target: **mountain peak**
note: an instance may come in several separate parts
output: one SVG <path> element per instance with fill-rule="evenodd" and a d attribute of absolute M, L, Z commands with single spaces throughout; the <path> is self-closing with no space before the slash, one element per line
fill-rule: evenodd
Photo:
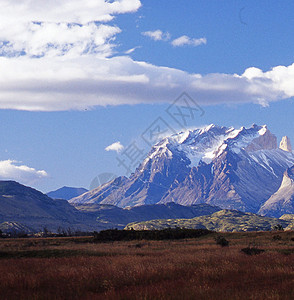
<path fill-rule="evenodd" d="M 294 206 L 294 165 L 285 171 L 283 177 L 282 182 L 279 188 L 262 206 L 258 212 L 262 215 L 267 215 L 273 217 L 279 217 L 284 214 L 293 212 Z"/>
<path fill-rule="evenodd" d="M 251 128 L 258 130 L 258 134 L 260 135 L 253 139 L 245 149 L 247 151 L 267 150 L 270 150 L 277 149 L 277 140 L 276 136 L 271 133 L 268 129 L 266 125 L 260 126 L 254 126 L 254 124 Z"/>
<path fill-rule="evenodd" d="M 144 165 L 148 160 L 163 154 L 166 156 L 171 158 L 175 149 L 180 152 L 184 152 L 191 162 L 191 166 L 196 166 L 201 162 L 210 163 L 212 160 L 220 155 L 228 148 L 237 153 L 239 153 L 242 149 L 248 152 L 260 150 L 266 150 L 277 149 L 277 139 L 268 129 L 266 125 L 261 126 L 254 124 L 249 128 L 241 127 L 240 129 L 236 129 L 233 127 L 227 127 L 210 124 L 210 125 L 180 132 L 164 139 L 154 146 L 145 161 Z"/>
<path fill-rule="evenodd" d="M 290 139 L 289 140 L 288 136 L 284 136 L 281 141 L 279 147 L 281 149 L 285 151 L 292 152 L 292 149 Z"/>
<path fill-rule="evenodd" d="M 88 191 L 88 190 L 83 188 L 79 188 L 63 186 L 63 187 L 54 191 L 51 191 L 46 194 L 53 199 L 62 199 L 69 200 L 72 198 L 79 196 Z"/>

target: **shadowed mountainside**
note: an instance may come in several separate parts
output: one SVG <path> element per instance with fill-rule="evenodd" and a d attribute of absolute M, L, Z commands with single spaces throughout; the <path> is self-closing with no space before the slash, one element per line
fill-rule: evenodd
<path fill-rule="evenodd" d="M 68 187 L 65 186 L 61 188 L 54 191 L 48 192 L 47 195 L 48 196 L 53 199 L 60 199 L 69 200 L 72 198 L 77 197 L 85 193 L 86 192 L 88 192 L 88 190 L 84 188 L 80 188 Z"/>

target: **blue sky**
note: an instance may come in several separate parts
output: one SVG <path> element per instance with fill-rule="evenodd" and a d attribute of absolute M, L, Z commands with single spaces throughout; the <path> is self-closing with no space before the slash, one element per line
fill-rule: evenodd
<path fill-rule="evenodd" d="M 294 141 L 293 125 L 294 67 L 293 19 L 294 1 L 176 1 L 154 0 L 144 1 L 130 0 L 116 1 L 90 0 L 91 7 L 82 6 L 79 0 L 62 0 L 57 8 L 55 1 L 47 1 L 47 8 L 37 5 L 40 1 L 22 1 L 26 5 L 10 7 L 8 0 L 1 0 L 0 5 L 0 115 L 1 121 L 0 178 L 16 180 L 47 192 L 65 185 L 88 188 L 95 177 L 106 172 L 124 176 L 126 171 L 118 162 L 124 152 L 105 151 L 106 147 L 118 142 L 126 148 L 134 143 L 145 153 L 149 148 L 142 138 L 142 134 L 159 116 L 175 131 L 183 129 L 165 111 L 173 101 L 185 91 L 199 104 L 205 115 L 199 112 L 186 124 L 189 128 L 214 123 L 227 126 L 249 126 L 253 123 L 266 124 L 279 139 L 286 134 Z"/>

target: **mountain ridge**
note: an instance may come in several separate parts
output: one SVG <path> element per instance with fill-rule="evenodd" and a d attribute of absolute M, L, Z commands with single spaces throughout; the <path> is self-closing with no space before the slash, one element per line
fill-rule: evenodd
<path fill-rule="evenodd" d="M 205 127 L 185 131 L 165 138 L 152 147 L 148 155 L 130 177 L 119 177 L 91 191 L 70 200 L 72 204 L 92 203 L 109 204 L 121 207 L 135 206 L 173 202 L 183 205 L 188 205 L 205 203 L 227 209 L 234 209 L 256 213 L 260 208 L 279 187 L 285 170 L 294 164 L 294 154 L 278 148 L 276 136 L 271 133 L 266 125 L 260 126 L 254 124 L 249 128 L 242 127 L 238 129 L 210 124 Z"/>
<path fill-rule="evenodd" d="M 79 188 L 63 186 L 63 187 L 53 191 L 46 193 L 46 195 L 53 199 L 60 199 L 69 200 L 73 198 L 81 195 L 87 192 L 88 192 L 88 190 L 84 188 Z"/>
<path fill-rule="evenodd" d="M 65 200 L 54 200 L 41 192 L 30 187 L 25 186 L 15 181 L 0 181 L 0 223 L 9 222 L 20 224 L 33 229 L 36 231 L 40 231 L 45 227 L 56 232 L 59 227 L 65 229 L 69 228 L 86 231 L 93 230 L 93 228 L 101 229 L 94 218 L 91 218 L 77 210 Z"/>

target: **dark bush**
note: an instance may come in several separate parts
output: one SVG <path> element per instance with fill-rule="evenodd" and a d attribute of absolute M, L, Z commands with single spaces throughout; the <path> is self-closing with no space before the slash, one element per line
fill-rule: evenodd
<path fill-rule="evenodd" d="M 226 238 L 222 236 L 218 236 L 215 238 L 216 244 L 217 244 L 223 247 L 229 246 L 229 241 L 225 239 Z"/>
<path fill-rule="evenodd" d="M 282 225 L 280 224 L 276 224 L 278 225 L 275 225 L 273 229 L 276 231 L 283 231 L 284 229 Z"/>
<path fill-rule="evenodd" d="M 274 235 L 273 238 L 274 241 L 277 241 L 282 239 L 280 235 Z"/>
<path fill-rule="evenodd" d="M 248 255 L 256 255 L 264 252 L 265 251 L 264 249 L 260 249 L 255 247 L 250 247 L 251 246 L 241 249 L 242 252 Z"/>
<path fill-rule="evenodd" d="M 168 228 L 170 229 L 156 230 L 116 230 L 118 229 L 105 230 L 98 232 L 94 232 L 94 242 L 104 242 L 119 241 L 142 240 L 175 240 L 180 239 L 197 238 L 211 233 L 213 232 L 206 229 L 194 229 Z"/>

